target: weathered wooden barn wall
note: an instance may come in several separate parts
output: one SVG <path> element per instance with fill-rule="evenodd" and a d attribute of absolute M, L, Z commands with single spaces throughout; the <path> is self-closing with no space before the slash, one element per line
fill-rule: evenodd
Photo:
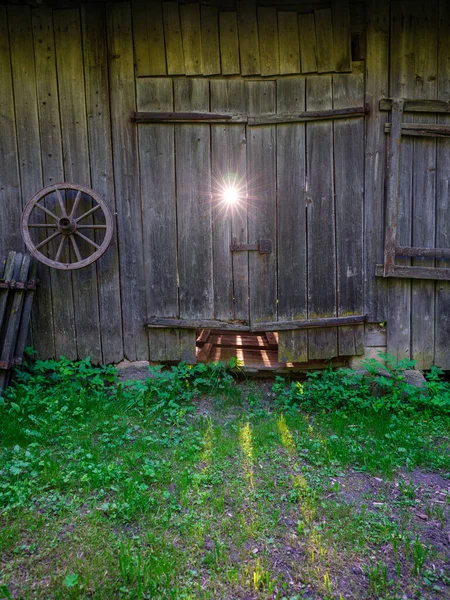
<path fill-rule="evenodd" d="M 398 358 L 412 357 L 420 368 L 429 368 L 433 363 L 445 369 L 450 369 L 450 287 L 447 281 L 399 279 L 385 280 L 371 278 L 373 262 L 382 263 L 383 235 L 383 187 L 386 148 L 383 144 L 384 126 L 389 114 L 377 110 L 377 99 L 381 96 L 449 100 L 450 84 L 450 15 L 448 2 L 437 0 L 427 2 L 394 0 L 390 2 L 368 3 L 366 74 L 366 98 L 372 105 L 373 111 L 367 127 L 366 142 L 365 202 L 366 210 L 366 280 L 365 295 L 366 311 L 370 320 L 387 322 L 388 351 Z M 400 206 L 399 217 L 399 243 L 404 246 L 435 248 L 449 248 L 449 218 L 450 214 L 449 181 L 449 140 L 430 137 L 405 137 L 401 141 Z M 434 123 L 446 123 L 449 117 L 443 116 L 404 113 L 403 122 Z M 397 259 L 397 263 L 436 267 L 449 265 L 444 261 L 423 259 Z"/>
<path fill-rule="evenodd" d="M 450 99 L 450 14 L 445 0 L 370 0 L 348 4 L 343 2 L 224 1 L 220 3 L 134 2 L 69 2 L 36 7 L 12 4 L 0 8 L 0 252 L 22 248 L 19 226 L 23 204 L 41 187 L 64 180 L 86 184 L 102 195 L 116 215 L 115 237 L 109 250 L 96 264 L 72 274 L 43 268 L 33 316 L 33 342 L 40 356 L 91 357 L 95 361 L 192 358 L 194 333 L 164 330 L 147 333 L 144 324 L 148 316 L 163 316 L 273 320 L 366 314 L 369 322 L 388 322 L 388 349 L 398 357 L 411 356 L 424 368 L 434 363 L 450 369 L 450 284 L 444 282 L 376 279 L 374 265 L 383 263 L 387 112 L 379 111 L 379 98 L 395 96 Z M 450 142 L 444 139 L 403 139 L 400 238 L 417 245 L 449 247 L 448 173 L 450 165 Z M 135 124 L 130 118 L 132 111 L 202 110 L 257 114 L 361 106 L 368 102 L 372 113 L 365 118 L 249 128 L 242 125 Z M 230 167 L 230 155 L 261 197 L 261 207 L 249 204 L 250 217 L 242 227 L 236 215 L 225 219 L 207 212 L 199 197 L 211 195 L 209 176 Z M 280 333 L 280 354 L 285 359 L 311 359 L 362 352 L 361 327 Z M 278 240 L 267 264 L 254 253 L 230 255 L 227 239 L 239 230 L 242 242 L 255 242 L 254 236 Z M 427 117 L 443 124 L 449 117 Z"/>

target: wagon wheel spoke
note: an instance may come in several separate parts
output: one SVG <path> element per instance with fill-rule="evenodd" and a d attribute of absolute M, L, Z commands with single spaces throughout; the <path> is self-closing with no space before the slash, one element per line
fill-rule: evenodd
<path fill-rule="evenodd" d="M 41 205 L 38 203 L 36 203 L 35 206 L 51 217 L 53 219 L 56 221 L 60 220 L 59 219 L 59 217 L 45 207 Z"/>
<path fill-rule="evenodd" d="M 100 208 L 100 205 L 96 205 L 96 206 L 92 208 L 88 211 L 76 219 L 75 220 L 76 224 L 77 223 L 92 214 Z"/>
<path fill-rule="evenodd" d="M 100 247 L 100 246 L 96 244 L 96 243 L 86 236 L 81 233 L 77 230 L 74 233 L 80 237 L 88 243 L 94 247 L 98 250 Z"/>
<path fill-rule="evenodd" d="M 56 254 L 55 261 L 58 262 L 60 258 L 64 244 L 66 237 L 67 236 L 63 235 Z"/>
<path fill-rule="evenodd" d="M 107 226 L 105 225 L 95 225 L 91 224 L 93 225 L 79 225 L 78 224 L 77 229 L 107 229 Z"/>
<path fill-rule="evenodd" d="M 61 210 L 62 216 L 67 216 L 66 209 L 60 190 L 57 189 L 56 192 L 57 199 Z"/>
<path fill-rule="evenodd" d="M 40 249 L 42 247 L 46 245 L 52 240 L 61 234 L 59 233 L 61 232 L 57 231 L 44 240 L 38 244 L 36 245 L 36 249 Z"/>
<path fill-rule="evenodd" d="M 78 261 L 82 261 L 82 257 L 79 248 L 73 235 L 69 235 L 71 243 Z"/>
<path fill-rule="evenodd" d="M 37 224 L 28 224 L 28 228 L 53 228 L 53 229 L 57 227 L 57 225 L 55 224 L 39 223 L 35 223 Z"/>
<path fill-rule="evenodd" d="M 80 189 L 77 194 L 73 205 L 72 210 L 70 214 L 70 217 L 73 218 L 79 203 L 81 199 L 82 193 Z"/>

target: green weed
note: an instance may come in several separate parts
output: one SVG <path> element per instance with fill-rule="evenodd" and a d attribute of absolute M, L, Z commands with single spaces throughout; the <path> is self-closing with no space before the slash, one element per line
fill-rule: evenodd
<path fill-rule="evenodd" d="M 364 367 L 365 373 L 344 369 L 335 370 L 329 369 L 323 371 L 308 373 L 304 383 L 296 382 L 287 385 L 283 377 L 277 377 L 273 389 L 276 395 L 276 403 L 281 409 L 289 411 L 298 407 L 305 410 L 350 411 L 369 411 L 380 413 L 410 414 L 421 410 L 430 415 L 450 414 L 450 383 L 442 379 L 443 372 L 434 367 L 426 374 L 426 382 L 423 388 L 418 388 L 407 383 L 404 374 L 405 370 L 414 368 L 414 362 L 406 359 L 396 363 L 391 355 L 380 353 L 380 358 L 385 361 L 386 367 L 381 367 L 379 362 L 374 359 L 365 360 Z"/>
<path fill-rule="evenodd" d="M 413 570 L 414 574 L 419 575 L 421 574 L 423 568 L 429 553 L 429 548 L 422 543 L 417 536 L 412 546 L 412 550 Z"/>
<path fill-rule="evenodd" d="M 388 568 L 386 564 L 380 563 L 370 565 L 367 574 L 369 592 L 377 597 L 383 597 L 390 592 L 389 591 L 392 585 L 392 581 L 388 577 Z"/>

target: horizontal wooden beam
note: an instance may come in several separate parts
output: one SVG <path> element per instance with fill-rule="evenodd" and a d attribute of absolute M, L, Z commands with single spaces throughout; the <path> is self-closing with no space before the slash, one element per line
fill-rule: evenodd
<path fill-rule="evenodd" d="M 354 107 L 339 109 L 332 109 L 317 111 L 307 111 L 294 114 L 282 114 L 284 113 L 248 117 L 248 124 L 251 126 L 271 124 L 294 123 L 325 120 L 344 118 L 349 118 L 362 117 L 369 113 L 369 109 L 367 105 L 360 107 Z"/>
<path fill-rule="evenodd" d="M 189 112 L 132 112 L 130 117 L 132 122 L 139 123 L 224 123 L 247 123 L 247 118 L 245 115 L 237 114 L 223 114 L 211 113 Z"/>
<path fill-rule="evenodd" d="M 35 290 L 39 282 L 38 280 L 34 280 L 26 282 L 21 282 L 13 280 L 0 280 L 0 289 L 8 289 L 31 290 Z"/>
<path fill-rule="evenodd" d="M 165 318 L 149 318 L 146 324 L 148 328 L 170 328 L 193 329 L 220 329 L 234 331 L 250 331 L 250 327 L 239 322 L 233 323 L 209 319 L 187 319 Z"/>
<path fill-rule="evenodd" d="M 405 136 L 432 137 L 450 137 L 450 125 L 444 125 L 422 124 L 418 123 L 403 123 L 402 125 L 401 134 Z M 390 134 L 391 128 L 391 124 L 385 124 L 385 132 Z"/>
<path fill-rule="evenodd" d="M 450 113 L 450 102 L 439 100 L 417 99 L 404 99 L 404 112 L 438 113 Z M 380 100 L 379 107 L 381 111 L 390 111 L 393 103 L 395 99 L 391 98 L 385 98 Z"/>
<path fill-rule="evenodd" d="M 404 266 L 396 265 L 392 267 L 389 273 L 384 274 L 384 269 L 383 265 L 376 265 L 375 275 L 379 277 L 400 278 L 415 279 L 442 280 L 450 280 L 450 268 L 427 267 L 413 266 Z"/>
<path fill-rule="evenodd" d="M 353 325 L 365 323 L 366 315 L 351 315 L 353 316 L 339 317 L 328 317 L 305 320 L 285 321 L 265 322 L 259 323 L 251 328 L 251 331 L 257 332 L 260 331 L 282 331 L 296 329 L 306 329 L 330 327 Z"/>
<path fill-rule="evenodd" d="M 307 329 L 329 327 L 344 326 L 364 323 L 367 318 L 363 315 L 353 315 L 344 317 L 329 317 L 306 320 L 276 321 L 262 322 L 251 326 L 240 323 L 232 323 L 213 320 L 201 319 L 184 319 L 152 318 L 147 321 L 147 327 L 152 328 L 171 328 L 194 329 L 206 328 L 209 329 L 219 329 L 233 331 L 261 332 L 270 331 L 279 331 L 297 329 Z"/>
<path fill-rule="evenodd" d="M 241 114 L 226 114 L 210 113 L 188 112 L 132 112 L 130 117 L 132 122 L 144 124 L 145 123 L 202 123 L 207 124 L 242 123 L 246 123 L 250 126 L 257 126 L 275 124 L 309 122 L 334 119 L 364 117 L 369 111 L 368 106 L 354 107 L 339 109 L 333 109 L 317 111 L 307 111 L 295 114 L 268 114 L 257 116 L 248 116 Z"/>
<path fill-rule="evenodd" d="M 395 251 L 396 256 L 409 257 L 418 257 L 416 258 L 429 257 L 439 259 L 450 259 L 450 248 L 431 248 L 409 247 L 398 247 Z"/>

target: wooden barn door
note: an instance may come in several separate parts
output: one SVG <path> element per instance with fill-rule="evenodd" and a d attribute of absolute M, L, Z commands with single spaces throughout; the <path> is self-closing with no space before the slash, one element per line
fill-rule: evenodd
<path fill-rule="evenodd" d="M 278 126 L 278 180 L 280 215 L 278 234 L 280 253 L 279 264 L 279 319 L 314 319 L 363 315 L 363 273 L 362 269 L 363 211 L 364 117 L 311 122 L 286 128 Z M 326 359 L 334 356 L 362 354 L 363 350 L 363 325 L 355 325 L 279 332 L 279 357 L 281 362 Z M 315 111 L 364 106 L 364 81 L 362 73 L 311 76 L 305 80 L 305 111 Z M 297 212 L 291 215 L 288 208 L 282 208 L 283 202 L 292 209 L 295 204 L 296 190 L 301 191 Z M 293 173 L 297 176 L 295 182 L 291 185 Z M 286 94 L 280 92 L 279 97 L 285 98 Z M 295 281 L 295 295 L 291 293 Z"/>
<path fill-rule="evenodd" d="M 205 113 L 212 115 L 233 115 L 233 122 L 147 123 L 139 127 L 139 148 L 148 316 L 194 323 L 211 322 L 259 329 L 268 324 L 273 332 L 284 322 L 303 324 L 306 320 L 362 314 L 362 238 L 364 117 L 302 122 L 295 118 L 299 113 L 363 106 L 363 74 L 355 73 L 260 81 L 152 78 L 138 80 L 138 112 Z M 362 326 L 285 329 L 279 332 L 279 361 L 296 362 L 357 354 L 362 346 Z M 152 360 L 195 360 L 195 329 L 150 329 L 150 353 Z M 238 186 L 240 201 L 232 208 L 223 203 L 223 188 L 228 185 Z M 280 122 L 279 115 L 290 116 Z"/>
<path fill-rule="evenodd" d="M 302 362 L 363 353 L 363 325 L 340 325 L 350 317 L 363 316 L 363 212 L 364 116 L 295 122 L 298 113 L 362 107 L 364 103 L 364 73 L 355 71 L 351 74 L 324 75 L 267 82 L 248 82 L 247 172 L 249 204 L 248 217 L 248 238 L 252 245 L 263 239 L 273 240 L 272 253 L 268 256 L 249 252 L 250 324 L 254 327 L 274 327 L 274 322 L 278 322 L 280 362 Z M 275 116 L 292 115 L 292 122 L 264 125 L 251 126 L 257 116 L 271 114 Z M 336 319 L 336 326 L 306 328 L 307 322 Z M 296 322 L 296 328 L 286 329 L 287 322 Z"/>

